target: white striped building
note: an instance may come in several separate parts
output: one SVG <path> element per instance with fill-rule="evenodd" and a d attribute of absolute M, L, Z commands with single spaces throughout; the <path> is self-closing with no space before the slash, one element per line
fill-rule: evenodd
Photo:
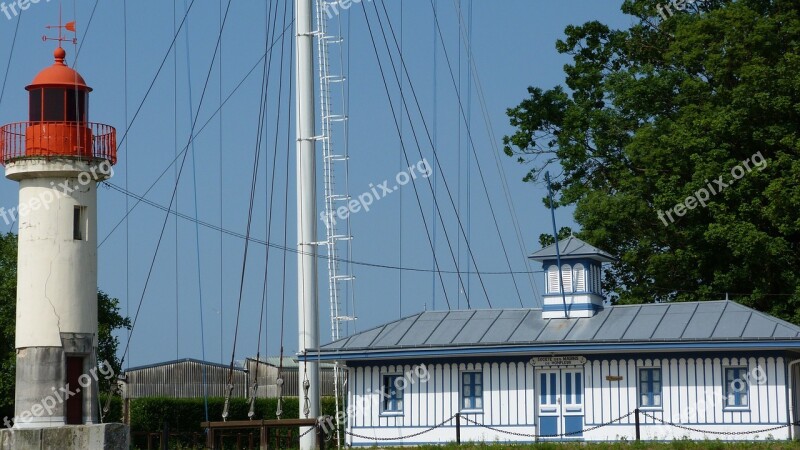
<path fill-rule="evenodd" d="M 695 302 L 604 307 L 599 289 L 600 265 L 609 255 L 574 238 L 559 243 L 562 274 L 558 274 L 553 245 L 532 255 L 543 262 L 548 283 L 542 309 L 514 309 L 422 312 L 322 346 L 312 357 L 324 361 L 338 360 L 348 367 L 347 440 L 352 446 L 409 445 L 455 441 L 455 414 L 460 414 L 461 441 L 531 442 L 538 440 L 634 440 L 637 408 L 642 440 L 700 439 L 741 440 L 797 438 L 800 401 L 800 327 L 729 301 Z"/>

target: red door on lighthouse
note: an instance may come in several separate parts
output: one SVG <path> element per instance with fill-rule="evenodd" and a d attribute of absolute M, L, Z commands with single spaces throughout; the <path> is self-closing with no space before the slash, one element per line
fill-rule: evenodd
<path fill-rule="evenodd" d="M 83 372 L 83 358 L 78 356 L 66 356 L 66 375 L 67 391 L 73 394 L 66 401 L 66 415 L 65 420 L 67 425 L 76 425 L 83 424 L 83 394 L 78 380 Z"/>

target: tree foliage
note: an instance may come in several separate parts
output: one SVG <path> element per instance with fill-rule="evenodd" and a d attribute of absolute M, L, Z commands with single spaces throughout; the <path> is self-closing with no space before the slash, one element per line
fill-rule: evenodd
<path fill-rule="evenodd" d="M 666 0 L 624 0 L 621 10 L 635 19 L 630 29 L 614 30 L 596 21 L 566 28 L 564 38 L 556 42 L 557 51 L 570 56 L 564 87 L 528 89 L 529 97 L 507 112 L 515 132 L 504 138 L 505 153 L 533 167 L 524 180 L 537 182 L 547 168 L 560 173 L 553 182 L 559 205 L 575 205 L 575 221 L 581 225 L 580 237 L 618 257 L 606 272 L 605 289 L 619 293 L 619 303 L 720 299 L 727 293 L 740 302 L 799 324 L 800 318 L 800 198 L 800 4 L 793 0 L 708 0 L 686 3 L 682 12 Z M 705 207 L 683 208 L 672 222 L 660 219 L 659 212 L 671 211 L 717 179 L 732 180 L 732 169 L 759 152 L 767 162 L 763 170 L 752 170 L 709 197 Z M 658 13 L 657 4 L 670 5 L 672 15 Z"/>
<path fill-rule="evenodd" d="M 540 234 L 539 239 L 539 243 L 542 248 L 546 247 L 555 243 L 554 235 L 548 234 Z M 561 227 L 558 231 L 558 237 L 559 241 L 566 239 L 574 234 L 573 230 L 569 227 Z"/>
<path fill-rule="evenodd" d="M 13 234 L 0 235 L 0 412 L 7 414 L 13 414 L 13 408 L 15 384 L 15 338 L 17 259 L 17 236 Z M 119 315 L 119 300 L 108 296 L 103 292 L 98 292 L 98 362 L 108 361 L 114 369 L 115 373 L 120 373 L 120 362 L 116 355 L 119 343 L 118 338 L 112 335 L 115 330 L 131 328 L 130 320 Z"/>

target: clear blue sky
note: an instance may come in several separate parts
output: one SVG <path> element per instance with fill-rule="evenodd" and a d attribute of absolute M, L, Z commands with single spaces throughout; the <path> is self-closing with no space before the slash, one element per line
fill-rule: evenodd
<path fill-rule="evenodd" d="M 539 234 L 551 231 L 549 212 L 542 205 L 544 186 L 521 183 L 526 167 L 501 154 L 500 160 L 512 194 L 524 241 L 520 250 L 492 151 L 501 148 L 501 137 L 512 132 L 504 111 L 524 99 L 528 85 L 549 88 L 564 82 L 563 65 L 570 60 L 555 51 L 554 44 L 567 25 L 596 20 L 624 29 L 633 21 L 619 12 L 619 2 L 590 0 L 542 1 L 460 1 L 465 21 L 472 4 L 472 48 L 496 142 L 492 142 L 483 119 L 474 79 L 468 95 L 466 54 L 460 48 L 455 2 L 437 0 L 438 15 L 448 55 L 461 85 L 462 102 L 471 104 L 470 126 L 478 160 L 472 154 L 440 42 L 434 68 L 434 23 L 430 1 L 394 0 L 386 4 L 395 31 L 402 34 L 403 54 L 429 130 L 435 130 L 440 167 L 433 167 L 443 219 L 462 270 L 467 270 L 468 254 L 443 183 L 448 181 L 480 272 L 501 272 L 509 270 L 487 205 L 492 202 L 513 270 L 528 270 L 522 254 L 537 250 Z M 192 116 L 198 107 L 218 35 L 221 7 L 218 1 L 198 0 L 187 19 L 188 37 L 184 31 L 155 79 L 184 10 L 184 2 L 127 2 L 127 16 L 122 1 L 100 2 L 87 29 L 94 2 L 63 1 L 65 21 L 77 19 L 80 53 L 76 63 L 74 46 L 67 45 L 68 57 L 92 88 L 90 120 L 115 126 L 121 141 L 128 122 L 138 113 L 121 148 L 112 183 L 141 196 L 164 170 L 168 171 L 145 198 L 166 207 L 175 182 L 174 156 L 189 140 Z M 233 1 L 222 38 L 222 72 L 215 61 L 199 114 L 198 127 L 208 121 L 221 102 L 244 79 L 242 85 L 194 142 L 179 182 L 177 211 L 238 233 L 245 233 L 258 125 L 262 64 L 248 78 L 244 77 L 264 54 L 266 2 Z M 243 239 L 200 226 L 198 259 L 194 222 L 170 217 L 143 302 L 126 367 L 185 357 L 201 358 L 200 295 L 202 289 L 206 360 L 230 361 L 244 247 Z M 361 4 L 341 13 L 350 65 L 348 76 L 350 109 L 350 193 L 357 196 L 406 168 Z M 99 240 L 106 239 L 99 249 L 99 288 L 120 300 L 123 314 L 135 315 L 166 212 L 143 202 L 111 233 L 136 200 L 102 186 L 99 193 Z M 433 258 L 411 184 L 351 216 L 353 259 L 367 263 L 430 270 Z M 27 103 L 25 87 L 39 70 L 52 63 L 53 44 L 40 41 L 46 25 L 58 23 L 58 1 L 40 0 L 17 18 L 0 15 L 0 80 L 8 73 L 0 110 L 0 123 L 25 121 Z M 429 272 L 399 270 L 360 265 L 353 266 L 358 331 L 429 308 L 446 309 L 442 288 Z M 287 147 L 287 81 L 284 76 L 271 241 L 282 245 L 284 222 L 288 227 L 288 245 L 294 248 L 294 142 Z M 236 360 L 255 355 L 266 253 L 262 244 L 250 245 L 240 320 Z M 279 48 L 274 47 L 266 119 L 266 146 L 261 154 L 251 236 L 266 240 L 267 211 L 278 106 Z M 266 332 L 261 354 L 277 354 L 280 341 L 283 251 L 273 248 L 269 253 Z M 287 254 L 285 346 L 287 354 L 296 351 L 296 256 Z M 494 307 L 519 307 L 519 300 L 510 275 L 483 275 L 484 284 Z M 325 260 L 320 260 L 320 325 L 322 342 L 328 342 L 330 334 Z M 412 96 L 407 99 L 424 156 L 433 166 L 433 156 Z M 455 274 L 444 275 L 445 289 L 453 307 L 467 307 Z M 455 269 L 438 220 L 436 254 L 443 270 Z M 479 278 L 471 275 L 468 294 L 473 307 L 489 307 Z M 0 181 L 0 206 L 11 208 L 16 204 L 17 183 Z M 533 307 L 538 300 L 525 274 L 516 276 L 524 307 Z M 412 162 L 420 161 L 408 118 L 403 118 L 403 137 Z M 432 194 L 426 183 L 419 183 L 421 202 L 430 225 L 432 219 Z M 388 71 L 387 79 L 396 110 L 401 108 L 398 86 Z M 289 160 L 289 211 L 283 209 L 287 153 Z M 574 225 L 569 209 L 556 211 L 559 226 Z M 366 2 L 374 32 L 378 33 L 373 3 Z M 482 168 L 488 188 L 488 201 L 476 165 Z M 389 63 L 382 39 L 378 41 L 382 60 Z M 20 25 L 13 52 L 10 56 L 17 19 Z M 541 291 L 541 273 L 533 275 Z M 403 92 L 412 93 L 406 78 Z M 288 40 L 284 63 L 288 68 Z M 128 335 L 120 335 L 123 348 Z M 437 110 L 434 129 L 434 98 Z"/>

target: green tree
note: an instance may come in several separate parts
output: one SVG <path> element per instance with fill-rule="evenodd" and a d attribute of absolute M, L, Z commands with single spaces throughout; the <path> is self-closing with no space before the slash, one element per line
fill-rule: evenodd
<path fill-rule="evenodd" d="M 555 243 L 554 235 L 548 234 L 540 234 L 539 239 L 539 243 L 542 248 L 546 247 Z M 574 234 L 572 229 L 569 227 L 563 227 L 558 230 L 558 239 L 562 240 L 566 239 Z"/>
<path fill-rule="evenodd" d="M 15 323 L 17 256 L 17 236 L 13 234 L 0 235 L 0 417 L 13 415 L 13 409 L 15 382 Z M 119 312 L 119 300 L 108 296 L 103 292 L 98 292 L 98 362 L 108 361 L 114 369 L 115 373 L 120 373 L 120 362 L 116 355 L 119 344 L 118 338 L 112 335 L 115 330 L 130 329 L 131 325 L 130 320 L 121 316 Z"/>
<path fill-rule="evenodd" d="M 98 342 L 97 359 L 98 363 L 107 362 L 111 365 L 115 374 L 121 373 L 121 364 L 118 355 L 119 339 L 113 335 L 115 330 L 130 330 L 132 327 L 130 318 L 120 315 L 119 300 L 109 296 L 104 292 L 98 291 Z M 107 383 L 116 383 L 116 380 L 107 380 Z"/>
<path fill-rule="evenodd" d="M 566 67 L 565 87 L 528 88 L 529 97 L 507 112 L 515 132 L 503 139 L 506 154 L 533 165 L 524 181 L 537 182 L 549 166 L 560 175 L 553 182 L 558 205 L 575 205 L 575 221 L 581 225 L 579 237 L 614 254 L 618 259 L 606 270 L 605 289 L 616 292 L 623 303 L 719 299 L 729 292 L 735 300 L 799 324 L 800 318 L 800 186 L 800 4 L 793 0 L 709 0 L 682 3 L 687 8 L 679 10 L 666 0 L 624 0 L 621 10 L 634 18 L 630 29 L 614 30 L 596 21 L 566 28 L 564 38 L 556 42 L 557 50 L 573 59 Z M 738 180 L 732 171 L 745 160 L 750 167 Z M 699 205 L 696 197 L 713 188 L 708 200 Z M 756 155 L 763 158 L 764 166 L 755 166 Z"/>
<path fill-rule="evenodd" d="M 16 276 L 16 265 L 17 243 L 16 235 L 10 234 L 0 235 L 0 417 L 13 416 L 13 411 L 15 371 L 15 343 L 14 339 L 15 325 Z"/>

